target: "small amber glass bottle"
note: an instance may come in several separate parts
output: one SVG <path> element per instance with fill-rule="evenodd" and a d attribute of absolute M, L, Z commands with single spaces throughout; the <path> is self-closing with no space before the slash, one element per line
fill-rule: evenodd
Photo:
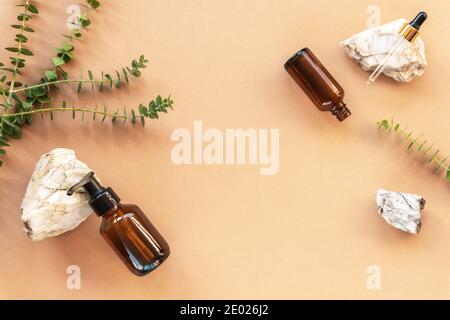
<path fill-rule="evenodd" d="M 111 188 L 103 188 L 95 178 L 93 171 L 84 178 L 84 179 L 74 186 L 69 189 L 67 193 L 70 195 L 74 193 L 76 189 L 83 187 L 87 191 L 91 198 L 89 204 L 94 211 L 102 220 L 100 231 L 102 236 L 126 265 L 130 271 L 139 276 L 142 276 L 154 270 L 166 260 L 170 253 L 170 249 L 166 241 L 147 218 L 138 206 L 132 205 L 121 204 L 120 199 Z"/>
<path fill-rule="evenodd" d="M 287 71 L 312 101 L 319 110 L 331 112 L 340 121 L 344 120 L 352 114 L 343 101 L 344 95 L 344 90 L 317 58 L 309 48 L 304 48 L 291 57 L 284 66 Z"/>

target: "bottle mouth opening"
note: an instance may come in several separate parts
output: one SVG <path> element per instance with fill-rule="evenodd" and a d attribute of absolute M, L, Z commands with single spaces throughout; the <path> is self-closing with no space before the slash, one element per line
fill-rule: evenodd
<path fill-rule="evenodd" d="M 341 122 L 348 118 L 351 114 L 351 111 L 347 108 L 345 102 L 344 104 L 343 102 L 338 105 L 333 106 L 332 110 L 331 111 L 334 116 Z"/>
<path fill-rule="evenodd" d="M 302 55 L 307 48 L 303 48 L 297 52 L 288 59 L 284 65 L 284 68 L 287 70 L 291 67 L 294 62 Z"/>

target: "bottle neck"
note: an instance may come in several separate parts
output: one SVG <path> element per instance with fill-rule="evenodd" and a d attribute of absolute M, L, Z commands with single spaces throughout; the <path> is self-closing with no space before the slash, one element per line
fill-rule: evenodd
<path fill-rule="evenodd" d="M 101 192 L 90 200 L 89 203 L 90 206 L 99 217 L 103 216 L 111 211 L 116 211 L 120 206 L 120 199 L 111 188 L 106 188 Z"/>
<path fill-rule="evenodd" d="M 343 121 L 351 115 L 351 111 L 347 108 L 345 103 L 343 102 L 341 102 L 337 105 L 333 105 L 332 109 L 331 107 L 331 112 L 339 121 Z"/>
<path fill-rule="evenodd" d="M 410 42 L 414 42 L 417 37 L 419 36 L 419 32 L 416 28 L 409 24 L 405 24 L 402 28 L 400 32 L 400 36 Z"/>
<path fill-rule="evenodd" d="M 104 219 L 108 219 L 112 218 L 116 216 L 122 216 L 124 213 L 122 209 L 122 207 L 120 203 L 119 204 L 118 202 L 117 207 L 112 208 L 107 212 L 102 215 L 98 215 L 99 217 Z"/>

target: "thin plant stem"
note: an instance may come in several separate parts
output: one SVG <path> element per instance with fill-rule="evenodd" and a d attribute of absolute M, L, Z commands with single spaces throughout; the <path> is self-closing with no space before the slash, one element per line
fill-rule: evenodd
<path fill-rule="evenodd" d="M 47 86 L 52 85 L 64 83 L 81 83 L 79 82 L 86 83 L 101 83 L 110 82 L 110 80 L 106 79 L 102 80 L 100 79 L 96 80 L 78 79 L 77 80 L 73 79 L 69 79 L 65 80 L 59 80 L 51 82 L 47 82 L 30 86 L 17 89 L 13 90 L 13 93 L 16 93 L 31 89 Z"/>
<path fill-rule="evenodd" d="M 18 71 L 18 67 L 19 63 L 17 62 L 16 62 L 13 69 L 12 78 L 10 82 L 9 91 L 9 93 L 7 98 L 5 102 L 5 113 L 6 111 L 6 107 L 10 105 L 10 101 L 12 96 L 14 87 L 16 82 L 16 75 Z M 24 43 L 22 41 L 19 37 L 18 46 L 18 50 L 15 58 L 19 58 L 21 55 L 22 44 Z M 24 19 L 20 22 L 22 27 L 19 33 L 21 35 L 23 35 L 24 30 L 26 22 L 26 19 Z M 30 3 L 30 0 L 26 0 L 26 1 L 24 5 L 24 11 L 25 15 L 27 13 L 27 9 Z"/>
<path fill-rule="evenodd" d="M 106 83 L 114 81 L 106 78 L 104 79 L 95 79 L 91 80 L 87 79 L 64 79 L 50 82 L 46 82 L 30 86 L 18 88 L 19 89 L 14 89 L 13 88 L 12 93 L 16 93 L 21 92 L 27 90 L 38 88 L 46 86 L 59 84 L 68 83 Z M 137 68 L 134 68 L 130 71 L 134 72 L 139 70 Z"/>
<path fill-rule="evenodd" d="M 59 106 L 61 107 L 52 107 L 35 109 L 27 111 L 19 112 L 11 114 L 6 114 L 0 115 L 0 118 L 16 117 L 39 113 L 43 113 L 57 111 L 83 112 L 100 115 L 110 117 L 114 117 L 122 119 L 130 119 L 132 117 L 117 113 L 113 113 L 86 108 L 70 107 L 65 107 Z"/>
<path fill-rule="evenodd" d="M 413 146 L 419 147 L 423 144 L 421 143 L 420 143 L 418 139 L 412 139 L 411 136 L 407 136 L 410 135 L 402 129 L 398 129 L 398 131 L 409 143 L 413 143 Z M 447 170 L 447 166 L 443 163 L 443 159 L 436 155 L 432 159 L 439 167 L 445 170 Z M 421 152 L 426 155 L 426 152 Z"/>
<path fill-rule="evenodd" d="M 414 148 L 418 152 L 426 156 L 427 156 L 431 150 L 433 152 L 430 159 L 428 159 L 428 163 L 435 163 L 439 169 L 443 169 L 447 174 L 448 179 L 450 180 L 450 167 L 447 163 L 447 158 L 443 158 L 437 154 L 439 154 L 439 149 L 434 148 L 433 145 L 426 147 L 428 141 L 424 140 L 420 140 L 422 136 L 414 137 L 412 133 L 407 131 L 406 128 L 401 128 L 399 124 L 394 124 L 393 120 L 389 121 L 387 120 L 383 120 L 378 122 L 378 127 L 383 129 L 389 133 L 392 131 L 396 132 L 402 136 L 409 144 L 408 149 Z"/>

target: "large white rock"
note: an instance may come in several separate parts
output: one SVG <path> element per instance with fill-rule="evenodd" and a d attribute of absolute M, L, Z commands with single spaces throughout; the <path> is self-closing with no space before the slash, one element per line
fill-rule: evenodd
<path fill-rule="evenodd" d="M 74 150 L 59 148 L 51 151 L 40 158 L 33 173 L 21 205 L 21 216 L 24 226 L 24 230 L 32 241 L 37 241 L 49 237 L 56 236 L 75 228 L 91 214 L 92 210 L 88 204 L 89 197 L 82 187 L 69 197 L 66 193 L 71 186 L 77 183 L 86 175 L 91 171 L 87 165 L 77 159 Z"/>
<path fill-rule="evenodd" d="M 387 222 L 394 227 L 409 233 L 418 234 L 421 227 L 421 211 L 425 205 L 425 199 L 421 196 L 413 194 L 388 191 L 381 189 L 376 192 L 376 200 L 378 212 L 385 220 Z"/>
<path fill-rule="evenodd" d="M 408 22 L 404 19 L 398 19 L 378 27 L 372 28 L 352 36 L 341 43 L 345 48 L 348 55 L 360 64 L 363 69 L 367 71 L 371 71 L 375 69 L 394 46 L 400 37 L 399 32 L 404 24 Z M 425 45 L 420 34 L 414 42 L 404 41 L 393 56 L 389 60 L 383 72 L 386 75 L 400 82 L 408 82 L 422 75 L 427 64 L 425 53 Z"/>

